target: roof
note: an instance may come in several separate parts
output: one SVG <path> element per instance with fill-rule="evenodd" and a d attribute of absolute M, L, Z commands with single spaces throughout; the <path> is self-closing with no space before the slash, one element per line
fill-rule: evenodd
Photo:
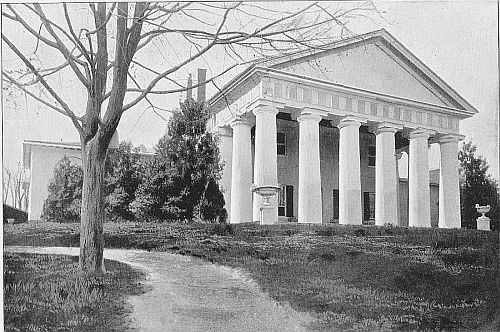
<path fill-rule="evenodd" d="M 76 150 L 80 150 L 81 148 L 81 143 L 79 142 L 51 142 L 47 141 L 29 140 L 23 140 L 23 145 L 37 146 L 50 147 L 54 147 L 66 149 Z"/>
<path fill-rule="evenodd" d="M 381 41 L 394 53 L 420 75 L 426 77 L 442 92 L 458 104 L 463 109 L 473 114 L 478 113 L 477 109 L 468 102 L 462 97 L 432 70 L 428 67 L 391 34 L 384 29 L 381 29 L 364 34 L 336 41 L 320 50 L 307 50 L 270 59 L 265 59 L 255 62 L 231 80 L 226 85 L 210 98 L 209 103 L 212 105 L 222 95 L 228 92 L 241 81 L 252 74 L 252 69 L 259 67 L 266 67 L 271 69 L 277 69 L 281 66 L 295 60 L 309 57 L 324 53 L 335 51 L 341 48 L 354 46 L 361 43 Z"/>
<path fill-rule="evenodd" d="M 51 142 L 47 141 L 29 140 L 24 140 L 23 142 L 23 146 L 31 146 L 52 147 L 65 149 L 76 150 L 81 150 L 81 143 L 79 142 Z M 156 154 L 152 151 L 148 150 L 144 151 L 140 151 L 139 154 L 144 155 L 152 155 Z"/>

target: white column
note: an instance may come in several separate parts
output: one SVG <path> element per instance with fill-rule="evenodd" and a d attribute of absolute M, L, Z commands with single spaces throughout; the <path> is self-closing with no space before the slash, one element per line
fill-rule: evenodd
<path fill-rule="evenodd" d="M 351 224 L 362 225 L 362 220 L 361 187 L 360 166 L 359 128 L 361 124 L 362 120 L 354 117 L 346 117 L 340 121 L 338 127 L 340 130 L 339 165 L 339 224 Z"/>
<path fill-rule="evenodd" d="M 439 228 L 461 228 L 460 199 L 458 165 L 458 142 L 464 136 L 453 134 L 449 134 L 440 137 L 438 140 L 440 147 L 440 173 L 439 196 Z"/>
<path fill-rule="evenodd" d="M 319 132 L 319 123 L 321 119 L 321 115 L 306 113 L 303 112 L 297 119 L 299 123 L 299 176 L 298 199 L 298 223 L 322 223 L 322 205 L 321 186 L 320 163 Z"/>
<path fill-rule="evenodd" d="M 264 202 L 263 197 L 256 193 L 253 193 L 253 222 L 260 222 L 260 208 Z M 270 203 L 271 202 L 274 200 L 270 199 Z"/>
<path fill-rule="evenodd" d="M 395 143 L 395 133 L 403 127 L 387 123 L 380 123 L 375 131 L 376 137 L 376 167 L 375 171 L 376 175 L 375 182 L 375 224 L 381 226 L 385 224 L 398 225 L 398 210 L 396 170 Z"/>
<path fill-rule="evenodd" d="M 430 213 L 429 171 L 428 150 L 428 140 L 432 132 L 422 129 L 415 129 L 410 133 L 409 156 L 409 227 L 431 227 Z"/>
<path fill-rule="evenodd" d="M 399 160 L 400 160 L 402 156 L 402 152 L 400 151 L 401 152 L 396 152 L 395 156 L 396 176 L 397 204 L 397 224 L 398 226 L 402 226 L 401 213 L 402 215 L 400 197 L 401 193 L 400 188 L 400 183 L 399 164 Z"/>
<path fill-rule="evenodd" d="M 255 140 L 254 182 L 254 185 L 259 186 L 267 185 L 278 186 L 277 171 L 277 142 L 276 115 L 278 111 L 275 107 L 269 106 L 260 106 L 252 110 L 256 117 Z M 278 222 L 277 194 L 269 200 L 274 209 L 273 217 L 266 223 L 273 224 Z M 261 205 L 257 206 L 253 207 L 259 209 Z M 255 210 L 254 215 L 258 212 Z"/>
<path fill-rule="evenodd" d="M 251 190 L 252 180 L 252 166 L 251 143 L 250 131 L 251 129 L 251 123 L 244 119 L 239 118 L 235 120 L 230 124 L 233 129 L 233 143 L 231 185 L 231 208 L 230 223 L 252 222 L 252 194 Z"/>
<path fill-rule="evenodd" d="M 232 165 L 233 141 L 232 132 L 231 128 L 225 126 L 223 127 L 217 127 L 217 132 L 219 135 L 219 143 L 220 161 L 224 164 L 221 177 L 220 184 L 222 188 L 225 202 L 225 208 L 228 214 L 228 218 L 232 214 L 230 213 L 231 201 L 231 183 Z"/>

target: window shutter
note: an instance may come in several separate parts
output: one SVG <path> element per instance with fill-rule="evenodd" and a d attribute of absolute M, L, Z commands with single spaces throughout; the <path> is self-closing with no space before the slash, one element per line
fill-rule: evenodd
<path fill-rule="evenodd" d="M 333 219 L 338 219 L 339 217 L 339 190 L 337 189 L 333 189 Z"/>
<path fill-rule="evenodd" d="M 289 185 L 287 185 L 286 188 L 286 216 L 288 217 L 292 217 L 293 215 L 293 186 Z"/>
<path fill-rule="evenodd" d="M 364 209 L 364 220 L 369 220 L 370 218 L 370 197 L 369 192 L 365 192 L 362 194 L 364 194 L 363 199 L 364 197 L 363 203 Z"/>

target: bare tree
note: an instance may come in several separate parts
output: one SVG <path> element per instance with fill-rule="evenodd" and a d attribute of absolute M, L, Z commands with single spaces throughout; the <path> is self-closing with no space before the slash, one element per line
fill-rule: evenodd
<path fill-rule="evenodd" d="M 2 183 L 3 195 L 3 203 L 6 204 L 7 204 L 10 190 L 11 184 L 11 180 L 9 176 L 8 176 L 6 171 L 4 168 L 4 174 Z"/>
<path fill-rule="evenodd" d="M 26 176 L 24 168 L 19 163 L 16 169 L 14 170 L 8 168 L 4 168 L 3 195 L 3 203 L 7 203 L 9 195 L 10 193 L 11 202 L 12 206 L 19 209 L 26 209 L 26 205 L 28 193 L 28 189 L 25 185 Z"/>
<path fill-rule="evenodd" d="M 307 3 L 297 10 L 290 11 L 287 4 L 282 4 L 281 8 L 261 3 L 125 3 L 52 4 L 46 5 L 35 4 L 3 5 L 2 10 L 4 25 L 14 26 L 32 39 L 29 50 L 25 43 L 17 43 L 15 34 L 2 33 L 3 43 L 21 60 L 24 67 L 5 68 L 2 74 L 4 81 L 14 85 L 45 106 L 68 117 L 78 131 L 81 142 L 84 177 L 81 218 L 80 268 L 86 272 L 103 272 L 103 199 L 102 192 L 105 160 L 108 146 L 124 112 L 141 104 L 157 113 L 165 111 L 151 96 L 187 91 L 186 83 L 176 78 L 191 64 L 202 63 L 210 56 L 222 56 L 225 67 L 215 67 L 207 83 L 254 59 L 281 56 L 310 49 L 321 49 L 344 34 L 352 34 L 345 24 L 353 17 L 374 9 L 371 2 L 349 4 L 348 8 L 332 9 L 320 3 Z M 70 74 L 77 79 L 78 87 L 87 100 L 85 106 L 65 97 L 58 86 L 66 84 Z M 145 52 L 155 50 L 159 53 L 159 63 Z"/>

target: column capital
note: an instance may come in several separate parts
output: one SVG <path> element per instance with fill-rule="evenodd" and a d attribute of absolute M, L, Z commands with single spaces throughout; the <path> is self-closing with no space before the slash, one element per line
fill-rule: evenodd
<path fill-rule="evenodd" d="M 463 135 L 452 133 L 448 133 L 450 134 L 438 134 L 434 139 L 435 142 L 440 144 L 447 143 L 457 143 L 462 140 L 465 139 L 465 135 Z"/>
<path fill-rule="evenodd" d="M 352 116 L 346 116 L 342 118 L 337 126 L 340 129 L 344 127 L 351 126 L 357 126 L 358 129 L 361 125 L 362 124 L 367 122 L 367 120 L 360 117 Z"/>
<path fill-rule="evenodd" d="M 408 136 L 409 138 L 410 139 L 422 137 L 424 137 L 427 139 L 436 133 L 435 131 L 423 128 L 417 128 L 412 130 L 411 130 Z"/>
<path fill-rule="evenodd" d="M 299 123 L 306 120 L 312 121 L 318 123 L 321 121 L 322 117 L 321 115 L 313 113 L 305 112 L 301 112 L 301 115 L 297 117 L 297 120 Z"/>
<path fill-rule="evenodd" d="M 213 130 L 221 136 L 231 137 L 233 136 L 232 129 L 228 126 L 218 126 Z"/>
<path fill-rule="evenodd" d="M 246 126 L 250 126 L 253 124 L 250 121 L 244 118 L 240 117 L 237 117 L 230 123 L 230 127 L 233 128 L 237 126 L 246 125 Z"/>
<path fill-rule="evenodd" d="M 377 135 L 381 133 L 387 132 L 391 133 L 395 133 L 398 131 L 399 131 L 403 130 L 403 126 L 398 124 L 387 122 L 380 122 L 382 123 L 378 123 L 374 128 L 374 134 Z"/>
<path fill-rule="evenodd" d="M 271 113 L 275 115 L 278 113 L 278 109 L 274 106 L 268 105 L 259 105 L 252 110 L 253 114 L 257 116 L 258 114 L 265 113 Z"/>

